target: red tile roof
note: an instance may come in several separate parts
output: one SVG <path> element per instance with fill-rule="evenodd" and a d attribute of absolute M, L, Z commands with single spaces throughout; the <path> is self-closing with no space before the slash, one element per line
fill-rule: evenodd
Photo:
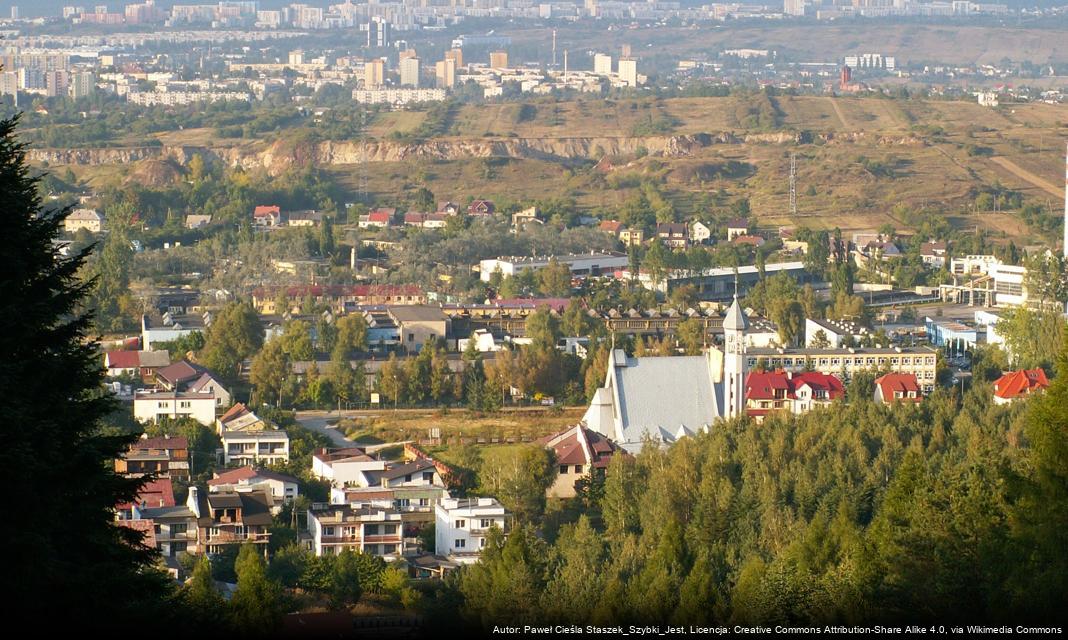
<path fill-rule="evenodd" d="M 608 220 L 610 221 L 602 221 L 599 226 L 600 230 L 609 232 L 617 235 L 625 226 L 621 221 Z"/>
<path fill-rule="evenodd" d="M 239 402 L 235 404 L 222 415 L 218 420 L 220 423 L 224 424 L 232 420 L 247 414 L 250 412 L 244 404 Z"/>
<path fill-rule="evenodd" d="M 601 434 L 581 426 L 573 426 L 565 430 L 543 438 L 537 441 L 540 445 L 553 449 L 558 464 L 565 465 L 590 464 L 596 468 L 607 467 L 612 456 L 617 452 L 623 451 L 620 447 Z M 579 431 L 589 449 L 584 448 Z"/>
<path fill-rule="evenodd" d="M 254 210 L 254 217 L 265 217 L 273 215 L 280 216 L 280 207 L 275 205 L 269 206 L 260 205 L 262 206 L 256 206 Z"/>
<path fill-rule="evenodd" d="M 105 354 L 105 361 L 107 368 L 116 369 L 137 369 L 140 365 L 140 361 L 139 352 L 135 350 L 133 351 L 110 351 Z"/>
<path fill-rule="evenodd" d="M 1039 369 L 1027 369 L 1015 371 L 1005 374 L 994 383 L 994 396 L 1005 399 L 1016 399 L 1045 388 L 1049 387 L 1049 382 L 1043 370 Z"/>
<path fill-rule="evenodd" d="M 157 478 L 143 485 L 134 501 L 139 507 L 146 508 L 171 507 L 176 506 L 171 479 L 168 477 Z M 121 510 L 125 510 L 131 508 L 129 503 L 119 504 L 117 508 Z"/>
<path fill-rule="evenodd" d="M 889 373 L 876 379 L 875 384 L 882 398 L 884 403 L 890 404 L 896 400 L 912 402 L 920 402 L 922 398 L 920 387 L 914 374 Z M 908 397 L 908 393 L 913 393 L 915 397 Z M 900 393 L 900 398 L 896 395 Z"/>
<path fill-rule="evenodd" d="M 208 486 L 219 486 L 239 483 L 243 480 L 250 480 L 254 478 L 261 478 L 294 483 L 298 482 L 297 478 L 283 474 L 261 469 L 257 469 L 250 467 L 240 467 L 216 475 L 216 477 L 208 481 Z"/>
<path fill-rule="evenodd" d="M 746 381 L 746 398 L 756 400 L 795 399 L 798 390 L 803 384 L 814 390 L 826 391 L 828 400 L 838 399 L 844 395 L 844 388 L 841 382 L 836 376 L 817 372 L 803 372 L 792 375 L 782 371 L 766 372 L 755 371 L 748 374 Z M 776 392 L 781 392 L 777 397 Z"/>

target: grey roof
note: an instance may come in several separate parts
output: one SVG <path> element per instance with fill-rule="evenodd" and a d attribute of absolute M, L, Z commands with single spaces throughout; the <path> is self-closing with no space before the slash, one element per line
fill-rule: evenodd
<path fill-rule="evenodd" d="M 392 479 L 435 467 L 433 463 L 424 459 L 418 459 L 412 462 L 394 466 L 386 470 L 380 474 L 380 478 Z"/>
<path fill-rule="evenodd" d="M 726 330 L 743 330 L 748 328 L 748 322 L 746 316 L 742 311 L 736 294 L 734 299 L 723 321 L 723 328 Z"/>
<path fill-rule="evenodd" d="M 388 308 L 388 313 L 399 322 L 442 321 L 447 320 L 447 317 L 440 307 L 436 307 L 427 305 L 403 305 L 401 306 L 392 306 Z"/>
<path fill-rule="evenodd" d="M 694 356 L 678 356 L 627 358 L 625 366 L 617 360 L 615 370 L 615 381 L 618 386 L 619 410 L 622 420 L 623 440 L 629 443 L 640 442 L 647 433 L 658 440 L 673 441 L 681 431 L 693 433 L 710 424 L 721 415 L 717 386 L 713 381 L 712 363 L 707 355 Z"/>

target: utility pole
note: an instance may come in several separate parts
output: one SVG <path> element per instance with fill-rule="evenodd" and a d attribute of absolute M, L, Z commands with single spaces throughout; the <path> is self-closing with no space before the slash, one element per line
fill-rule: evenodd
<path fill-rule="evenodd" d="M 791 152 L 790 159 L 789 192 L 791 217 L 797 217 L 796 176 L 796 157 L 795 153 Z"/>

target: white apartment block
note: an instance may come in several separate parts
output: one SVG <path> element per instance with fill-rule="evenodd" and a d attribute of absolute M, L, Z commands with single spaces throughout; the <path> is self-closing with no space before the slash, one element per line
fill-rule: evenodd
<path fill-rule="evenodd" d="M 510 516 L 501 504 L 494 498 L 443 498 L 435 508 L 435 554 L 463 564 L 471 564 L 477 561 L 486 543 L 487 536 L 492 527 L 496 527 L 507 533 L 510 521 Z"/>
<path fill-rule="evenodd" d="M 384 104 L 401 105 L 411 103 L 444 101 L 448 95 L 444 89 L 420 88 L 390 89 L 357 89 L 353 91 L 353 98 L 356 102 L 364 104 Z"/>
<path fill-rule="evenodd" d="M 397 510 L 372 507 L 314 504 L 308 513 L 308 529 L 312 537 L 312 550 L 317 556 L 338 554 L 347 549 L 370 554 L 389 559 L 398 559 L 404 554 L 405 548 L 401 515 Z"/>
<path fill-rule="evenodd" d="M 748 348 L 746 352 L 749 370 L 754 370 L 760 362 L 766 370 L 782 370 L 795 373 L 811 370 L 835 376 L 847 383 L 855 373 L 888 370 L 893 373 L 914 374 L 925 394 L 933 391 L 936 379 L 937 350 L 925 346 L 921 347 L 829 348 L 825 349 L 806 348 L 800 349 Z"/>
<path fill-rule="evenodd" d="M 147 391 L 134 393 L 134 418 L 142 422 L 157 422 L 164 419 L 192 418 L 207 426 L 215 423 L 215 413 L 216 403 L 214 394 L 210 393 L 203 394 L 166 391 Z"/>

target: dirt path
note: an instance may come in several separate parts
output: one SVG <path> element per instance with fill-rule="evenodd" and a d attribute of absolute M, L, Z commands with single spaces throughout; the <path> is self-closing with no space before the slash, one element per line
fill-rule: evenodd
<path fill-rule="evenodd" d="M 840 121 L 843 128 L 848 130 L 850 127 L 846 118 L 838 103 L 838 98 L 829 98 L 832 104 L 832 106 L 836 114 Z"/>
<path fill-rule="evenodd" d="M 1004 157 L 994 157 L 990 159 L 996 164 L 1007 170 L 1016 176 L 1058 198 L 1063 198 L 1065 194 L 1063 190 L 1059 189 L 1052 183 L 1017 165 L 1010 160 Z"/>

